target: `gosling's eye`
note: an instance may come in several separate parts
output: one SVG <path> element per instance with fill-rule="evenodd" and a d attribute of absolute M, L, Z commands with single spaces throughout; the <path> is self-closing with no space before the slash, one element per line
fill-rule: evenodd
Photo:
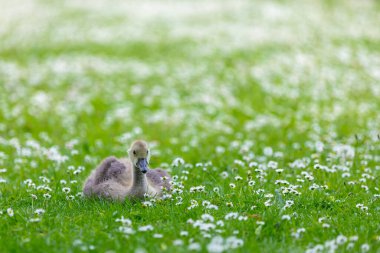
<path fill-rule="evenodd" d="M 133 154 L 136 155 L 136 151 L 134 149 Z"/>

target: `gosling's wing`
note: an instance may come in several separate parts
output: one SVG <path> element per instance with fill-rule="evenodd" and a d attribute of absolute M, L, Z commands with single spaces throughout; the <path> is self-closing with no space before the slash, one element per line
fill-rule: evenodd
<path fill-rule="evenodd" d="M 125 197 L 126 193 L 129 189 L 132 184 L 132 173 L 130 163 L 125 159 L 118 159 L 114 157 L 109 157 L 104 159 L 95 170 L 93 170 L 91 174 L 86 181 L 83 191 L 86 196 L 96 195 L 101 197 L 105 197 L 115 199 Z"/>
<path fill-rule="evenodd" d="M 121 174 L 127 170 L 127 166 L 126 168 L 125 164 L 118 160 L 114 160 L 116 161 L 111 162 L 108 169 L 107 173 L 107 177 L 110 178 L 114 177 L 116 178 L 120 176 Z"/>
<path fill-rule="evenodd" d="M 95 186 L 102 182 L 106 181 L 108 178 L 107 174 L 110 166 L 112 162 L 116 161 L 118 160 L 114 157 L 109 157 L 105 159 L 91 172 L 91 173 L 89 177 L 87 178 L 85 183 L 84 186 L 83 191 L 86 196 L 88 196 L 92 195 Z"/>
<path fill-rule="evenodd" d="M 88 178 L 87 178 L 83 187 L 83 192 L 85 195 L 86 196 L 91 196 L 93 191 L 93 187 L 95 186 L 95 171 L 92 171 L 92 172 Z"/>
<path fill-rule="evenodd" d="M 111 156 L 103 160 L 95 170 L 94 179 L 95 184 L 98 184 L 105 181 L 109 179 L 109 172 L 108 172 L 111 165 L 113 163 L 118 161 L 116 157 Z"/>
<path fill-rule="evenodd" d="M 152 186 L 159 189 L 160 189 L 162 185 L 164 187 L 168 190 L 170 190 L 170 184 L 171 178 L 169 174 L 164 170 L 160 169 L 152 169 L 147 172 L 148 183 Z"/>

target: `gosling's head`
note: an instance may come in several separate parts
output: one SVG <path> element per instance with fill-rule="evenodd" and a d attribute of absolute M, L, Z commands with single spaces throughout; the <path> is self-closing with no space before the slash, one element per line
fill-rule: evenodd
<path fill-rule="evenodd" d="M 143 141 L 139 140 L 134 142 L 133 142 L 128 152 L 129 152 L 129 156 L 130 160 L 134 166 L 141 170 L 141 172 L 145 174 L 148 170 L 149 158 L 149 151 L 147 143 Z"/>

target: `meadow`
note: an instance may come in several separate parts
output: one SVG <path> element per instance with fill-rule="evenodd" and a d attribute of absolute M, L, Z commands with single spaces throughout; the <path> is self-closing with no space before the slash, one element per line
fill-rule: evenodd
<path fill-rule="evenodd" d="M 380 189 L 380 5 L 378 1 L 248 1 L 189 1 L 160 0 L 154 1 L 95 1 L 0 0 L 0 252 L 212 252 L 380 252 Z M 83 198 L 82 185 L 92 169 L 107 156 L 125 157 L 129 146 L 135 139 L 145 139 L 151 147 L 151 168 L 161 167 L 169 171 L 173 178 L 172 189 L 161 199 L 147 198 L 142 201 L 116 202 Z"/>

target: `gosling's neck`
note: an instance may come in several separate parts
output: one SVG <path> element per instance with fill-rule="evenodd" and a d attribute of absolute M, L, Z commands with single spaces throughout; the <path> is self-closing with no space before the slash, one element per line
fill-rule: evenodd
<path fill-rule="evenodd" d="M 144 173 L 142 173 L 140 169 L 135 166 L 133 166 L 133 180 L 132 189 L 134 189 L 134 191 L 142 192 L 142 195 L 147 192 L 148 187 L 146 176 Z"/>

